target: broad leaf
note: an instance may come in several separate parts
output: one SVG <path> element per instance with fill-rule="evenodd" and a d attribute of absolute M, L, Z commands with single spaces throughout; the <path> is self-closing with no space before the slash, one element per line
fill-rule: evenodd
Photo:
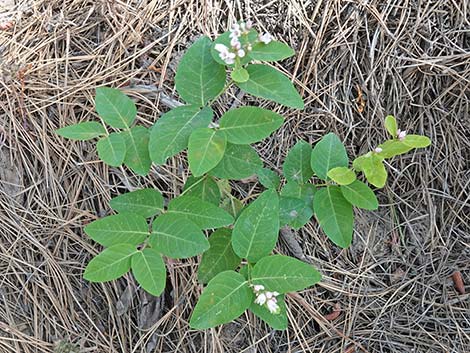
<path fill-rule="evenodd" d="M 214 60 L 210 52 L 212 45 L 211 40 L 207 37 L 201 37 L 189 48 L 182 58 L 178 66 L 175 78 L 175 85 L 177 90 L 180 95 L 187 103 L 197 105 L 202 107 L 221 92 L 225 86 L 226 76 L 225 68 Z"/>
<path fill-rule="evenodd" d="M 201 128 L 194 130 L 189 139 L 188 152 L 188 156 L 189 166 L 194 176 L 197 177 L 202 175 L 215 167 L 221 160 L 223 158 L 227 142 L 226 136 L 223 132 L 208 128 Z"/>
<path fill-rule="evenodd" d="M 327 174 L 329 170 L 338 167 L 348 167 L 348 158 L 345 147 L 337 136 L 333 133 L 329 133 L 322 138 L 314 147 L 311 156 L 311 167 L 313 171 L 320 179 L 327 180 Z"/>
<path fill-rule="evenodd" d="M 255 60 L 266 61 L 278 61 L 283 60 L 292 56 L 295 54 L 294 50 L 284 43 L 277 41 L 272 41 L 266 45 L 262 42 L 255 44 L 249 54 L 251 58 Z"/>
<path fill-rule="evenodd" d="M 245 209 L 242 212 L 235 223 L 232 235 L 232 243 L 234 251 L 239 257 L 248 259 L 252 263 L 267 255 L 272 251 L 277 241 L 279 229 L 279 198 L 275 190 L 267 190 L 261 194 L 258 198 Z"/>
<path fill-rule="evenodd" d="M 285 298 L 286 297 L 282 294 L 277 297 L 277 303 L 280 308 L 280 314 L 273 314 L 264 306 L 259 305 L 253 302 L 249 308 L 249 310 L 262 320 L 268 324 L 272 328 L 278 330 L 285 330 L 288 325 L 288 319 L 286 309 Z"/>
<path fill-rule="evenodd" d="M 224 131 L 227 137 L 227 141 L 234 144 L 251 144 L 262 140 L 267 137 L 281 126 L 284 120 L 282 116 L 269 110 L 256 107 L 247 106 L 242 108 L 232 109 L 226 112 L 220 119 L 220 130 Z"/>
<path fill-rule="evenodd" d="M 209 239 L 210 247 L 203 255 L 198 270 L 198 278 L 201 283 L 206 283 L 208 282 L 219 273 L 229 270 L 233 270 L 237 268 L 241 260 L 234 252 L 231 245 L 231 230 L 227 229 L 219 229 L 210 235 Z"/>
<path fill-rule="evenodd" d="M 134 245 L 128 244 L 118 244 L 106 249 L 91 260 L 87 266 L 83 275 L 84 279 L 93 282 L 104 282 L 116 279 L 128 272 L 131 266 L 131 257 L 138 252 Z"/>
<path fill-rule="evenodd" d="M 137 174 L 143 176 L 147 175 L 149 171 L 151 166 L 151 162 L 148 149 L 149 133 L 148 129 L 142 126 L 137 126 L 132 128 L 128 131 L 122 133 L 125 139 L 126 143 L 126 155 L 124 160 L 124 164 Z"/>
<path fill-rule="evenodd" d="M 264 286 L 266 290 L 284 293 L 298 291 L 302 290 L 313 285 L 321 280 L 321 274 L 312 266 L 306 263 L 291 257 L 280 255 L 271 255 L 263 258 L 255 264 L 251 274 L 253 284 L 260 284 Z"/>
<path fill-rule="evenodd" d="M 320 189 L 316 192 L 313 205 L 314 205 L 314 212 L 322 229 L 331 241 L 342 248 L 346 248 L 351 244 L 353 231 L 353 213 L 352 206 L 343 196 L 339 187 L 337 186 L 328 186 L 328 187 Z"/>
<path fill-rule="evenodd" d="M 280 72 L 270 66 L 257 64 L 247 65 L 247 70 L 249 74 L 249 80 L 245 82 L 236 84 L 244 91 L 254 96 L 271 100 L 286 106 L 298 109 L 304 109 L 304 104 L 301 97 L 290 80 Z"/>
<path fill-rule="evenodd" d="M 210 281 L 197 302 L 190 320 L 190 327 L 197 329 L 204 329 L 230 322 L 238 317 L 251 305 L 254 295 L 246 280 L 240 274 L 233 271 L 226 271 L 219 274 Z"/>
<path fill-rule="evenodd" d="M 184 195 L 193 197 L 198 198 L 204 201 L 209 202 L 218 206 L 220 202 L 221 197 L 221 193 L 219 187 L 217 183 L 212 177 L 208 176 L 204 176 L 199 178 L 195 178 L 194 176 L 190 176 L 186 182 L 184 186 Z"/>
<path fill-rule="evenodd" d="M 96 89 L 96 95 L 95 100 L 96 110 L 101 118 L 112 127 L 122 129 L 130 127 L 134 120 L 137 114 L 137 110 L 134 102 L 127 96 L 118 89 L 107 87 L 101 87 Z"/>
<path fill-rule="evenodd" d="M 379 156 L 374 153 L 369 153 L 365 155 L 357 158 L 353 161 L 353 166 L 356 170 L 364 172 L 365 176 L 369 183 L 381 189 L 385 184 L 387 177 L 387 172 L 383 163 L 383 157 Z"/>
<path fill-rule="evenodd" d="M 247 178 L 257 173 L 257 172 L 262 165 L 262 162 L 256 151 L 250 145 L 236 145 L 228 143 L 223 158 L 217 166 L 208 173 L 219 178 L 237 180 Z"/>
<path fill-rule="evenodd" d="M 406 135 L 403 141 L 404 144 L 414 148 L 423 148 L 428 146 L 431 144 L 431 140 L 427 137 L 425 136 L 409 134 L 410 135 Z"/>
<path fill-rule="evenodd" d="M 196 129 L 206 127 L 210 124 L 214 113 L 210 107 L 206 107 L 201 110 L 198 106 L 194 105 L 183 106 L 177 107 L 162 115 L 153 126 L 150 132 L 149 151 L 151 159 L 155 164 L 160 165 L 165 163 L 168 158 L 173 156 L 187 148 L 190 135 Z"/>
<path fill-rule="evenodd" d="M 279 175 L 275 172 L 269 169 L 265 168 L 259 168 L 257 172 L 259 182 L 266 188 L 270 189 L 268 188 L 278 189 L 280 184 L 280 179 Z"/>
<path fill-rule="evenodd" d="M 132 256 L 131 263 L 132 273 L 137 281 L 145 291 L 155 296 L 160 296 L 165 287 L 166 281 L 166 269 L 165 264 L 160 254 L 152 248 L 146 248 L 145 249 L 136 253 Z"/>
<path fill-rule="evenodd" d="M 241 67 L 240 68 L 234 69 L 231 73 L 231 77 L 234 82 L 244 82 L 248 81 L 249 77 L 248 71 L 245 69 Z"/>
<path fill-rule="evenodd" d="M 104 135 L 107 133 L 104 127 L 100 123 L 96 122 L 83 122 L 77 124 L 64 127 L 56 130 L 55 132 L 59 135 L 65 138 L 75 140 L 87 140 Z"/>
<path fill-rule="evenodd" d="M 312 206 L 314 195 L 316 191 L 315 186 L 311 184 L 298 184 L 293 182 L 289 182 L 282 188 L 280 196 L 284 197 L 288 197 L 300 199 L 304 201 L 308 205 Z"/>
<path fill-rule="evenodd" d="M 389 134 L 394 138 L 397 136 L 397 122 L 394 116 L 390 115 L 388 115 L 385 119 L 384 125 Z"/>
<path fill-rule="evenodd" d="M 168 214 L 173 214 L 177 216 L 181 219 L 188 219 L 198 226 L 199 228 L 204 229 L 218 228 L 232 224 L 234 220 L 232 216 L 222 209 L 209 202 L 203 201 L 200 199 L 189 196 L 183 195 L 171 201 L 168 206 Z"/>
<path fill-rule="evenodd" d="M 280 225 L 282 226 L 287 224 L 288 225 L 295 229 L 299 229 L 305 225 L 309 221 L 313 214 L 312 205 L 307 203 L 303 200 L 298 198 L 286 197 L 280 197 Z"/>
<path fill-rule="evenodd" d="M 377 198 L 372 190 L 364 183 L 358 180 L 348 185 L 344 185 L 340 187 L 343 195 L 346 200 L 353 205 L 357 207 L 369 210 L 376 210 L 378 207 L 378 202 Z"/>
<path fill-rule="evenodd" d="M 90 238 L 104 246 L 108 247 L 114 245 L 124 243 L 135 245 L 142 243 L 146 239 L 149 234 L 148 224 L 142 216 L 132 213 L 122 213 L 120 214 L 108 216 L 92 222 L 85 227 L 84 231 Z"/>
<path fill-rule="evenodd" d="M 328 177 L 335 182 L 340 185 L 348 185 L 352 183 L 356 180 L 356 175 L 354 171 L 346 167 L 336 167 L 334 168 L 329 170 L 327 174 Z"/>
<path fill-rule="evenodd" d="M 209 249 L 209 243 L 198 226 L 189 220 L 185 219 L 173 214 L 164 214 L 155 219 L 152 225 L 152 233 L 149 239 L 149 243 L 156 250 L 169 257 L 178 259 L 191 257 L 202 253 Z"/>
<path fill-rule="evenodd" d="M 313 173 L 310 163 L 312 151 L 312 148 L 310 144 L 304 141 L 300 140 L 294 146 L 289 152 L 284 162 L 283 167 L 283 173 L 288 182 L 305 183 L 312 177 Z"/>
<path fill-rule="evenodd" d="M 112 133 L 108 136 L 100 139 L 97 144 L 97 149 L 99 157 L 107 164 L 111 166 L 117 167 L 123 164 L 126 154 L 126 146 L 125 139 L 121 133 Z"/>
<path fill-rule="evenodd" d="M 378 146 L 383 150 L 377 155 L 383 158 L 391 158 L 408 152 L 415 148 L 423 148 L 428 146 L 431 144 L 431 140 L 428 137 L 419 135 L 408 135 L 402 140 L 397 139 L 393 140 L 389 140 Z"/>
<path fill-rule="evenodd" d="M 110 205 L 115 211 L 122 212 L 131 212 L 139 215 L 145 218 L 148 218 L 158 214 L 163 211 L 163 198 L 160 192 L 154 189 L 147 188 L 149 189 L 142 189 L 120 195 L 114 198 L 110 201 Z"/>
<path fill-rule="evenodd" d="M 244 207 L 244 204 L 238 199 L 231 195 L 228 195 L 222 199 L 220 206 L 222 208 L 234 217 L 234 219 L 237 219 Z"/>

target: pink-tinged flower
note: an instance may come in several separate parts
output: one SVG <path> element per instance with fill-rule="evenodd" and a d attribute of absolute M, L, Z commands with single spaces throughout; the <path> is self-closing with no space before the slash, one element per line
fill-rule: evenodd
<path fill-rule="evenodd" d="M 245 55 L 245 51 L 243 49 L 239 49 L 237 53 L 237 56 L 241 58 L 243 58 Z"/>
<path fill-rule="evenodd" d="M 220 53 L 228 53 L 228 47 L 223 44 L 217 43 L 216 45 L 215 43 L 214 49 Z"/>
<path fill-rule="evenodd" d="M 262 291 L 266 288 L 262 285 L 253 285 L 253 290 L 256 292 Z"/>
<path fill-rule="evenodd" d="M 251 20 L 248 20 L 245 24 L 246 31 L 247 29 L 248 31 L 252 28 L 253 24 Z"/>
<path fill-rule="evenodd" d="M 267 299 L 265 294 L 262 293 L 258 295 L 255 300 L 255 303 L 259 305 L 264 305 L 266 303 Z"/>
<path fill-rule="evenodd" d="M 401 131 L 399 128 L 397 131 L 397 136 L 400 141 L 403 141 L 407 134 L 407 132 L 405 131 Z"/>
<path fill-rule="evenodd" d="M 237 50 L 241 48 L 241 44 L 238 38 L 234 37 L 235 38 L 232 38 L 230 43 L 233 48 L 237 49 Z"/>
<path fill-rule="evenodd" d="M 375 153 L 380 153 L 384 150 L 382 148 L 378 147 L 377 146 L 374 150 Z"/>
<path fill-rule="evenodd" d="M 267 33 L 263 33 L 265 34 L 259 36 L 259 40 L 265 44 L 269 44 L 272 40 L 273 39 L 271 35 L 270 34 L 266 32 Z"/>
<path fill-rule="evenodd" d="M 266 305 L 269 311 L 273 314 L 279 314 L 280 310 L 280 308 L 275 299 L 276 298 L 271 298 L 273 299 L 267 300 Z"/>

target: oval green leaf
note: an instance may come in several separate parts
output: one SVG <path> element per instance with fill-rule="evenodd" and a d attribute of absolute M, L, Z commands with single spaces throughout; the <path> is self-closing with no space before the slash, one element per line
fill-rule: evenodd
<path fill-rule="evenodd" d="M 373 153 L 369 153 L 359 157 L 354 160 L 353 165 L 355 169 L 364 173 L 368 182 L 377 187 L 380 188 L 384 187 L 387 177 L 387 172 L 383 163 L 383 158 L 377 154 Z"/>
<path fill-rule="evenodd" d="M 135 245 L 142 243 L 146 239 L 149 234 L 148 224 L 143 216 L 131 213 L 122 213 L 120 214 L 108 216 L 92 222 L 85 227 L 84 231 L 90 238 L 104 246 L 108 247 L 114 245 L 124 243 Z"/>
<path fill-rule="evenodd" d="M 247 178 L 257 173 L 257 172 L 262 165 L 262 162 L 255 149 L 248 145 L 236 145 L 228 143 L 223 157 L 219 164 L 213 169 L 209 173 L 214 176 L 219 178 L 237 180 Z"/>
<path fill-rule="evenodd" d="M 328 186 L 328 187 L 320 189 L 316 192 L 313 205 L 314 205 L 314 212 L 321 227 L 331 241 L 342 248 L 346 248 L 351 244 L 353 231 L 353 214 L 352 205 L 344 198 L 340 189 L 338 186 Z"/>
<path fill-rule="evenodd" d="M 187 103 L 197 105 L 202 107 L 221 92 L 225 86 L 226 76 L 225 68 L 214 60 L 211 54 L 212 41 L 207 37 L 201 37 L 189 48 L 182 58 L 178 66 L 175 78 L 175 83 L 176 89 L 180 95 Z"/>
<path fill-rule="evenodd" d="M 287 309 L 286 311 L 285 296 L 282 294 L 276 297 L 278 306 L 279 304 L 280 311 L 278 314 L 274 314 L 269 311 L 264 305 L 262 306 L 257 304 L 253 302 L 249 308 L 250 311 L 252 312 L 263 321 L 267 323 L 271 328 L 278 330 L 285 330 L 288 325 Z"/>
<path fill-rule="evenodd" d="M 372 190 L 364 183 L 358 180 L 348 185 L 344 185 L 340 187 L 342 193 L 344 197 L 348 202 L 357 207 L 369 210 L 376 210 L 378 207 L 378 202 L 377 198 Z"/>
<path fill-rule="evenodd" d="M 96 122 L 84 122 L 64 127 L 56 130 L 55 132 L 59 135 L 65 138 L 74 140 L 78 140 L 82 141 L 87 140 L 107 134 L 106 130 L 100 123 Z"/>
<path fill-rule="evenodd" d="M 263 258 L 256 263 L 251 273 L 253 284 L 260 284 L 264 286 L 267 291 L 276 291 L 282 294 L 283 293 L 298 291 L 302 290 L 315 284 L 321 280 L 321 274 L 312 266 L 306 263 L 291 257 L 282 255 L 271 255 Z"/>
<path fill-rule="evenodd" d="M 224 210 L 218 207 L 213 204 L 194 197 L 183 195 L 172 200 L 168 206 L 168 214 L 172 214 L 177 216 L 181 219 L 188 219 L 198 226 L 199 228 L 204 229 L 218 228 L 232 224 L 234 220 L 232 216 Z"/>
<path fill-rule="evenodd" d="M 125 139 L 126 147 L 126 155 L 124 160 L 124 164 L 137 174 L 143 176 L 147 175 L 151 166 L 151 162 L 148 149 L 149 135 L 148 129 L 142 126 L 136 126 L 127 131 L 122 132 Z"/>
<path fill-rule="evenodd" d="M 146 248 L 145 249 L 136 253 L 132 256 L 131 263 L 132 273 L 137 281 L 145 291 L 155 296 L 160 296 L 165 287 L 166 281 L 166 269 L 165 264 L 160 254 L 152 248 Z"/>
<path fill-rule="evenodd" d="M 287 224 L 288 225 L 295 229 L 299 229 L 305 225 L 309 221 L 313 214 L 312 205 L 307 203 L 303 200 L 298 198 L 284 197 L 280 197 L 280 225 L 282 226 Z"/>
<path fill-rule="evenodd" d="M 185 219 L 173 214 L 164 214 L 155 219 L 152 226 L 152 233 L 149 239 L 150 245 L 156 250 L 169 257 L 177 259 L 191 257 L 204 252 L 209 249 L 209 243 L 204 235 L 198 226 L 189 220 Z"/>
<path fill-rule="evenodd" d="M 352 183 L 356 180 L 356 175 L 354 171 L 346 167 L 336 167 L 334 168 L 329 170 L 327 174 L 328 177 L 335 182 L 340 185 L 348 185 Z"/>
<path fill-rule="evenodd" d="M 290 80 L 280 72 L 270 66 L 257 64 L 247 65 L 247 70 L 249 74 L 249 80 L 245 82 L 237 84 L 242 90 L 254 96 L 270 100 L 286 106 L 298 109 L 304 109 L 304 104 L 301 97 Z"/>
<path fill-rule="evenodd" d="M 121 133 L 112 133 L 108 136 L 100 139 L 97 144 L 97 149 L 99 157 L 107 164 L 111 166 L 116 167 L 122 165 L 126 155 L 126 146 L 125 139 Z"/>
<path fill-rule="evenodd" d="M 246 208 L 242 212 L 235 223 L 232 235 L 232 243 L 234 251 L 239 257 L 248 259 L 251 262 L 256 262 L 263 257 L 269 254 L 273 249 L 277 241 L 279 229 L 279 198 L 275 190 L 271 189 L 263 192 L 257 199 Z"/>
<path fill-rule="evenodd" d="M 163 211 L 163 197 L 160 192 L 154 189 L 148 188 L 122 194 L 110 200 L 110 206 L 116 211 L 121 212 L 132 212 L 146 218 L 148 218 L 158 214 Z"/>
<path fill-rule="evenodd" d="M 184 186 L 184 195 L 198 198 L 204 201 L 209 202 L 217 206 L 219 205 L 221 197 L 221 193 L 219 187 L 217 183 L 212 177 L 208 176 L 204 176 L 199 178 L 195 178 L 194 176 L 190 176 L 187 180 Z"/>
<path fill-rule="evenodd" d="M 286 44 L 279 41 L 272 41 L 266 45 L 262 42 L 253 45 L 252 49 L 249 53 L 250 57 L 255 60 L 266 61 L 278 61 L 283 60 L 292 56 L 295 54 L 294 50 Z"/>
<path fill-rule="evenodd" d="M 150 131 L 149 150 L 151 160 L 158 165 L 164 164 L 168 158 L 173 156 L 187 148 L 190 135 L 196 129 L 206 127 L 210 124 L 214 113 L 210 107 L 206 107 L 201 110 L 198 106 L 194 105 L 177 107 L 162 115 L 153 126 Z"/>
<path fill-rule="evenodd" d="M 128 272 L 131 266 L 131 257 L 138 252 L 134 245 L 128 244 L 118 244 L 106 249 L 91 260 L 84 271 L 84 279 L 85 279 L 91 282 L 104 282 L 116 279 Z"/>
<path fill-rule="evenodd" d="M 333 133 L 329 133 L 322 138 L 314 147 L 311 156 L 311 167 L 314 173 L 322 180 L 327 180 L 327 174 L 329 170 L 338 167 L 348 167 L 348 158 L 346 150 L 340 139 Z"/>
<path fill-rule="evenodd" d="M 257 172 L 259 182 L 266 188 L 270 189 L 268 188 L 278 189 L 280 185 L 280 179 L 279 175 L 275 172 L 269 169 L 265 168 L 259 168 Z"/>
<path fill-rule="evenodd" d="M 312 151 L 312 148 L 310 144 L 304 141 L 300 140 L 295 144 L 289 152 L 284 162 L 283 167 L 283 173 L 285 178 L 290 182 L 301 183 L 305 183 L 312 177 L 313 173 L 310 163 Z"/>
<path fill-rule="evenodd" d="M 240 316 L 251 304 L 253 300 L 253 293 L 247 282 L 242 275 L 233 271 L 226 271 L 219 274 L 210 281 L 200 297 L 195 307 L 190 320 L 190 327 L 197 329 L 204 329 L 214 327 L 218 325 L 230 322 Z"/>
<path fill-rule="evenodd" d="M 101 87 L 96 89 L 96 95 L 95 100 L 96 110 L 101 118 L 112 127 L 120 129 L 129 128 L 133 122 L 137 114 L 136 104 L 126 95 L 118 89 L 107 87 Z"/>
<path fill-rule="evenodd" d="M 394 116 L 390 115 L 388 115 L 385 119 L 384 124 L 386 129 L 390 135 L 394 138 L 397 136 L 397 122 Z"/>
<path fill-rule="evenodd" d="M 195 177 L 201 176 L 202 175 L 215 167 L 223 158 L 227 142 L 225 133 L 209 128 L 200 128 L 193 131 L 189 138 L 188 151 L 188 158 L 190 170 Z"/>
<path fill-rule="evenodd" d="M 241 67 L 240 68 L 234 69 L 231 73 L 231 77 L 233 81 L 238 82 L 244 82 L 248 81 L 249 77 L 248 71 L 245 69 Z"/>
<path fill-rule="evenodd" d="M 284 120 L 282 116 L 269 110 L 256 107 L 241 107 L 243 108 L 232 109 L 226 112 L 220 119 L 220 130 L 224 131 L 227 137 L 227 141 L 233 144 L 251 144 L 262 140 L 270 135 L 281 126 Z"/>
<path fill-rule="evenodd" d="M 229 270 L 233 270 L 237 268 L 241 260 L 234 252 L 231 245 L 231 230 L 227 229 L 219 229 L 213 232 L 209 238 L 210 248 L 202 256 L 198 271 L 198 278 L 201 283 L 206 283 L 208 282 L 219 273 Z"/>

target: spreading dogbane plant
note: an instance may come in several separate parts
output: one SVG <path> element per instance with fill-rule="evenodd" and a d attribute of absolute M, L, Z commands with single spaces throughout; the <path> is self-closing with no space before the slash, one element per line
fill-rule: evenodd
<path fill-rule="evenodd" d="M 93 282 L 103 282 L 116 279 L 131 271 L 142 288 L 153 295 L 162 295 L 166 282 L 165 257 L 179 259 L 202 255 L 198 271 L 199 282 L 207 285 L 193 311 L 190 324 L 193 328 L 204 329 L 232 321 L 248 310 L 276 329 L 285 329 L 287 325 L 285 293 L 306 289 L 321 280 L 321 275 L 313 266 L 294 258 L 273 253 L 281 227 L 301 228 L 314 216 L 328 238 L 339 247 L 347 248 L 352 241 L 353 225 L 353 206 L 374 211 L 378 206 L 378 200 L 369 185 L 379 188 L 384 187 L 387 177 L 384 160 L 431 144 L 427 137 L 409 134 L 398 128 L 394 117 L 388 116 L 384 121 L 391 138 L 350 163 L 346 150 L 339 137 L 332 133 L 327 134 L 312 147 L 307 141 L 298 141 L 288 153 L 282 168 L 282 177 L 272 170 L 263 167 L 263 162 L 252 145 L 269 136 L 283 124 L 284 118 L 277 113 L 257 106 L 238 107 L 216 117 L 211 105 L 231 86 L 250 94 L 295 109 L 303 109 L 304 102 L 288 77 L 266 63 L 286 59 L 295 53 L 290 47 L 267 33 L 259 34 L 249 22 L 240 22 L 214 40 L 203 36 L 190 47 L 180 61 L 175 78 L 176 89 L 185 104 L 163 114 L 150 129 L 135 123 L 137 109 L 133 101 L 117 89 L 102 86 L 96 90 L 96 110 L 102 122 L 84 122 L 57 130 L 58 135 L 75 140 L 97 139 L 98 156 L 107 164 L 114 167 L 125 165 L 138 175 L 148 175 L 152 163 L 160 165 L 186 149 L 190 174 L 179 197 L 166 201 L 158 189 L 143 189 L 116 196 L 109 205 L 117 213 L 89 223 L 84 230 L 92 239 L 106 248 L 86 266 L 84 278 Z M 250 203 L 234 197 L 230 182 L 254 176 L 265 189 Z M 361 180 L 357 173 L 363 173 L 365 180 Z"/>

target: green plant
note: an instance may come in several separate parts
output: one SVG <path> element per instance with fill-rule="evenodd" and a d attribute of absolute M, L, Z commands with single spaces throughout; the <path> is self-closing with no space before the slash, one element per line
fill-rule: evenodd
<path fill-rule="evenodd" d="M 137 282 L 152 295 L 160 295 L 164 289 L 166 272 L 163 256 L 179 259 L 202 254 L 198 275 L 199 281 L 207 285 L 192 314 L 190 326 L 202 329 L 232 321 L 248 309 L 275 329 L 287 328 L 287 320 L 284 295 L 289 292 L 301 290 L 321 281 L 321 274 L 310 265 L 291 257 L 271 254 L 276 244 L 280 227 L 286 225 L 299 229 L 315 215 L 321 227 L 332 242 L 343 248 L 350 246 L 353 229 L 353 206 L 372 210 L 378 207 L 377 198 L 367 184 L 357 179 L 357 172 L 363 172 L 368 183 L 380 188 L 385 185 L 387 174 L 383 160 L 430 144 L 429 138 L 398 131 L 396 120 L 389 115 L 384 123 L 392 138 L 350 163 L 345 148 L 338 137 L 331 133 L 323 137 L 313 148 L 306 141 L 300 141 L 289 151 L 282 169 L 286 183 L 281 187 L 281 177 L 273 171 L 265 168 L 252 144 L 263 140 L 283 124 L 283 116 L 269 110 L 253 106 L 241 107 L 227 111 L 215 122 L 211 105 L 232 85 L 248 93 L 292 108 L 303 109 L 304 102 L 288 78 L 270 66 L 251 61 L 278 61 L 294 55 L 294 51 L 282 42 L 274 41 L 269 34 L 260 35 L 247 23 L 240 23 L 213 41 L 203 36 L 191 46 L 181 60 L 175 78 L 176 89 L 186 104 L 164 113 L 150 129 L 133 125 L 138 111 L 133 101 L 116 89 L 103 87 L 96 90 L 96 109 L 101 119 L 115 131 L 110 132 L 99 122 L 86 122 L 58 129 L 57 133 L 66 138 L 85 140 L 99 137 L 97 151 L 102 160 L 112 166 L 125 165 L 139 175 L 149 174 L 151 163 L 164 164 L 167 159 L 187 149 L 188 162 L 191 173 L 180 196 L 169 201 L 165 208 L 162 193 L 153 189 L 144 189 L 121 195 L 111 200 L 110 205 L 118 213 L 93 222 L 85 227 L 85 233 L 106 248 L 88 264 L 83 277 L 89 281 L 102 282 L 118 278 L 131 270 Z M 259 181 L 266 189 L 247 205 L 232 194 L 229 180 L 240 180 L 257 174 Z M 204 234 L 211 230 L 209 240 Z M 227 70 L 231 76 L 227 82 Z"/>

